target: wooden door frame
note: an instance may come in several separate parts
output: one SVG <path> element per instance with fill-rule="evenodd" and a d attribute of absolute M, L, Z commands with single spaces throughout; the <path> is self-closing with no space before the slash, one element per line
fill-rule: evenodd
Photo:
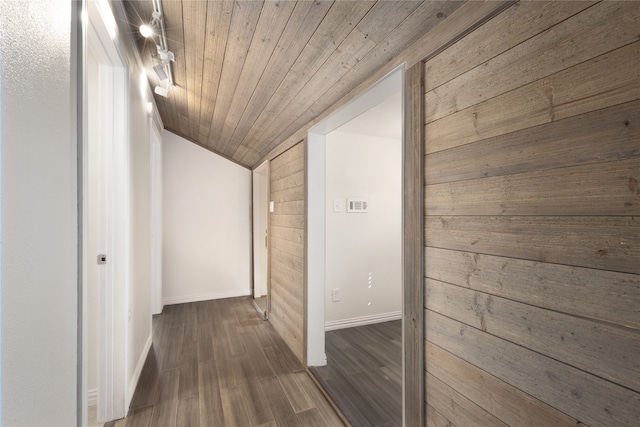
<path fill-rule="evenodd" d="M 404 126 L 403 151 L 403 318 L 403 426 L 424 426 L 424 402 L 425 396 L 424 373 L 424 229 L 423 225 L 424 211 L 424 106 L 423 98 L 424 89 L 424 70 L 423 63 L 419 62 L 406 70 L 404 84 Z"/>

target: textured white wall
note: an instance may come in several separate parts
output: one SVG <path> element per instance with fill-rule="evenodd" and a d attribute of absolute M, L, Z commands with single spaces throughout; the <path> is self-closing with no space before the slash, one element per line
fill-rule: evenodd
<path fill-rule="evenodd" d="M 166 131 L 163 137 L 163 300 L 168 304 L 180 302 L 219 298 L 251 294 L 251 172 L 184 139 Z"/>
<path fill-rule="evenodd" d="M 325 322 L 330 329 L 360 321 L 366 323 L 384 315 L 399 314 L 402 309 L 401 206 L 402 202 L 401 183 L 401 140 L 334 131 L 326 135 L 326 261 L 325 284 Z M 368 201 L 368 213 L 346 213 L 346 201 L 347 197 L 361 197 Z M 335 287 L 341 290 L 340 302 L 332 302 L 332 291 Z M 333 201 L 337 199 L 342 201 L 342 211 L 338 213 L 333 212 Z"/>
<path fill-rule="evenodd" d="M 0 128 L 2 200 L 1 211 L 2 360 L 2 426 L 70 426 L 76 424 L 77 314 L 77 143 L 72 89 L 76 83 L 72 77 L 71 18 L 72 2 L 38 0 L 34 1 L 0 1 Z"/>

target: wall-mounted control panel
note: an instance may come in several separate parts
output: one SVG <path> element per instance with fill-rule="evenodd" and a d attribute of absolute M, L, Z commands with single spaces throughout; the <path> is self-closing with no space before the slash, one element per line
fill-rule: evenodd
<path fill-rule="evenodd" d="M 364 213 L 368 212 L 368 204 L 367 200 L 360 198 L 347 198 L 347 213 Z"/>

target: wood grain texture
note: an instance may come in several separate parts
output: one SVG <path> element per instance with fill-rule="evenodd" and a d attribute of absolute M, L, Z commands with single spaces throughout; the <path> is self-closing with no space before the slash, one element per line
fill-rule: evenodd
<path fill-rule="evenodd" d="M 350 92 L 344 96 L 337 102 L 326 107 L 321 114 L 305 123 L 290 136 L 282 138 L 274 138 L 273 144 L 255 165 L 260 164 L 263 160 L 273 158 L 284 152 L 304 138 L 311 127 L 328 117 L 366 91 L 373 85 L 400 66 L 410 67 L 436 55 L 460 39 L 485 23 L 497 14 L 515 3 L 510 0 L 503 1 L 487 0 L 479 0 L 472 2 L 466 2 L 448 16 L 445 24 L 437 25 L 433 30 L 422 36 L 406 49 L 391 59 L 382 67 L 359 84 Z"/>
<path fill-rule="evenodd" d="M 637 41 L 637 27 L 640 16 L 640 9 L 636 4 L 625 2 L 601 2 L 586 9 L 581 13 L 560 22 L 556 25 L 491 59 L 426 94 L 426 122 L 428 123 L 543 78 L 570 67 L 587 61 Z"/>
<path fill-rule="evenodd" d="M 470 180 L 588 164 L 596 164 L 600 162 L 636 158 L 640 156 L 640 101 L 633 101 L 568 118 L 501 135 L 427 155 L 425 159 L 425 181 L 427 185 Z"/>
<path fill-rule="evenodd" d="M 640 415 L 639 365 L 640 247 L 638 222 L 640 134 L 637 127 L 640 95 L 640 45 L 636 32 L 640 7 L 631 3 L 540 2 L 516 4 L 425 63 L 427 86 L 425 90 L 425 344 L 427 425 L 499 425 L 637 425 Z M 480 420 L 489 414 L 500 421 Z"/>
<path fill-rule="evenodd" d="M 640 265 L 637 261 L 640 256 L 640 220 L 634 217 L 589 217 L 561 216 L 550 217 L 508 216 L 430 216 L 426 218 L 425 234 L 427 246 L 552 263 L 640 274 Z"/>
<path fill-rule="evenodd" d="M 579 423 L 574 419 L 503 381 L 431 343 L 427 341 L 425 351 L 427 358 L 427 371 L 436 378 L 447 384 L 471 401 L 476 402 L 505 423 L 512 426 L 535 427 L 542 425 L 549 426 L 574 426 Z"/>
<path fill-rule="evenodd" d="M 275 50 L 285 28 L 290 21 L 296 2 L 276 2 L 266 1 L 263 6 L 248 50 L 244 56 L 245 65 L 237 79 L 241 83 L 236 86 L 230 105 L 224 120 L 225 126 L 221 127 L 216 142 L 217 149 L 226 155 L 231 156 L 235 153 L 239 141 L 230 141 L 243 114 L 269 61 L 273 57 Z"/>
<path fill-rule="evenodd" d="M 463 396 L 459 392 L 437 378 L 428 373 L 425 378 L 427 399 L 431 405 L 447 419 L 457 425 L 472 426 L 487 426 L 505 427 L 509 426 L 490 413 Z"/>
<path fill-rule="evenodd" d="M 640 391 L 640 360 L 637 356 L 640 352 L 640 332 L 570 315 L 536 307 L 433 280 L 426 279 L 426 297 L 428 309 L 539 353 L 633 390 Z"/>
<path fill-rule="evenodd" d="M 427 427 L 456 427 L 455 425 L 434 408 L 426 403 L 425 408 L 425 418 Z"/>
<path fill-rule="evenodd" d="M 304 270 L 305 248 L 305 184 L 304 180 L 305 160 L 305 143 L 301 143 L 270 162 L 270 200 L 274 202 L 274 212 L 270 213 L 269 221 L 271 234 L 269 239 L 270 251 L 270 287 L 271 309 L 269 320 L 283 337 L 301 362 L 304 358 L 306 345 L 305 340 L 305 283 Z"/>
<path fill-rule="evenodd" d="M 471 7 L 463 2 L 393 1 L 280 1 L 267 0 L 235 1 L 173 0 L 163 4 L 169 49 L 175 53 L 177 61 L 172 64 L 175 83 L 168 98 L 156 96 L 156 103 L 166 128 L 216 152 L 230 157 L 246 166 L 257 166 L 273 149 L 333 107 L 352 95 L 355 89 L 360 92 L 405 62 L 414 64 L 502 6 L 506 2 L 480 1 Z M 150 20 L 152 10 L 148 1 L 126 1 L 129 23 L 121 22 L 122 32 L 138 34 L 138 24 Z M 138 43 L 152 87 L 158 83 L 151 67 L 158 61 L 152 55 L 155 45 L 139 37 Z M 304 136 L 297 135 L 294 143 Z"/>
<path fill-rule="evenodd" d="M 138 427 L 172 426 L 181 427 L 214 426 L 262 426 L 287 427 L 291 425 L 333 427 L 342 425 L 340 418 L 284 341 L 269 323 L 262 320 L 253 308 L 251 298 L 245 297 L 166 306 L 160 315 L 154 316 L 154 338 L 153 345 L 145 364 L 128 416 L 115 425 L 123 427 Z M 169 359 L 171 354 L 183 354 L 186 358 L 176 367 L 163 368 L 158 359 Z M 196 318 L 194 334 L 181 334 L 177 331 L 185 330 Z M 185 341 L 184 336 L 195 337 Z"/>
<path fill-rule="evenodd" d="M 507 256 L 493 256 L 475 253 L 429 247 L 425 251 L 426 277 L 444 282 L 525 303 L 534 306 L 640 330 L 640 275 L 630 274 L 517 259 Z"/>
<path fill-rule="evenodd" d="M 529 39 L 546 30 L 551 26 L 568 18 L 595 3 L 593 2 L 547 2 L 535 4 L 524 2 L 519 2 L 501 13 L 477 29 L 471 37 L 464 37 L 448 49 L 430 60 L 425 68 L 425 90 L 429 91 L 451 80 L 461 74 L 501 54 L 512 47 Z M 459 54 L 464 51 L 464 55 Z"/>
<path fill-rule="evenodd" d="M 425 153 L 430 153 L 539 125 L 640 99 L 640 71 L 640 41 L 616 50 L 534 82 L 450 115 L 426 125 L 425 132 L 426 144 Z"/>
<path fill-rule="evenodd" d="M 640 181 L 640 157 L 627 160 L 594 163 L 588 165 L 507 175 L 482 179 L 430 185 L 425 188 L 429 202 L 426 207 L 426 215 L 534 215 L 629 216 L 640 216 L 640 192 L 636 183 Z"/>
<path fill-rule="evenodd" d="M 538 354 L 487 333 L 433 312 L 426 311 L 426 322 L 430 325 L 427 331 L 427 340 L 536 398 L 589 425 L 601 425 L 634 426 L 640 422 L 640 413 L 637 409 L 640 404 L 640 394 L 619 386 L 553 359 Z"/>
<path fill-rule="evenodd" d="M 423 320 L 422 316 L 424 303 L 423 286 L 424 267 L 423 263 L 424 237 L 421 224 L 424 213 L 424 191 L 423 116 L 423 98 L 424 66 L 420 63 L 405 72 L 405 104 L 404 109 L 405 127 L 403 148 L 404 152 L 403 185 L 403 257 L 404 261 L 403 272 L 403 333 L 405 338 L 404 359 L 404 394 L 403 411 L 405 425 L 424 425 L 424 387 L 422 376 L 424 368 L 423 341 L 424 337 Z"/>

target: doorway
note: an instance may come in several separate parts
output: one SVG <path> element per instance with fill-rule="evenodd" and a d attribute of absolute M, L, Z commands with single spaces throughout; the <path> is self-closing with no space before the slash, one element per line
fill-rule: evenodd
<path fill-rule="evenodd" d="M 307 361 L 321 383 L 337 371 L 331 364 L 336 345 L 332 334 L 336 334 L 338 342 L 356 344 L 352 338 L 346 340 L 339 332 L 348 331 L 362 338 L 377 336 L 384 340 L 392 333 L 394 345 L 389 347 L 389 386 L 384 388 L 393 391 L 394 402 L 391 409 L 387 398 L 380 404 L 388 409 L 379 413 L 394 413 L 390 425 L 402 423 L 402 335 L 401 320 L 403 313 L 402 292 L 402 148 L 404 69 L 400 67 L 362 95 L 311 129 L 308 136 L 308 255 L 307 259 L 308 279 L 308 324 Z M 384 129 L 372 131 L 375 125 L 392 122 L 393 135 L 383 135 Z M 371 397 L 364 390 L 359 400 L 370 406 L 363 411 L 372 414 Z M 350 382 L 343 394 L 358 395 L 358 386 Z M 358 424 L 367 425 L 363 420 L 353 419 Z M 344 363 L 345 353 L 338 356 Z M 376 346 L 375 342 L 362 346 Z M 336 383 L 345 380 L 333 378 Z"/>
<path fill-rule="evenodd" d="M 268 206 L 269 202 L 269 160 L 264 162 L 253 171 L 253 281 L 253 300 L 257 310 L 262 314 L 264 319 L 268 319 L 269 307 L 269 294 L 268 290 L 269 284 L 268 242 L 269 230 Z"/>
<path fill-rule="evenodd" d="M 94 403 L 96 421 L 105 422 L 124 417 L 126 403 L 126 298 L 128 286 L 129 186 L 129 140 L 127 130 L 127 59 L 114 41 L 115 20 L 107 1 L 86 2 L 87 11 L 85 69 L 83 93 L 87 134 L 83 146 L 83 265 L 86 315 L 83 324 L 87 358 L 84 373 L 87 378 L 83 391 L 88 397 L 89 403 Z"/>

